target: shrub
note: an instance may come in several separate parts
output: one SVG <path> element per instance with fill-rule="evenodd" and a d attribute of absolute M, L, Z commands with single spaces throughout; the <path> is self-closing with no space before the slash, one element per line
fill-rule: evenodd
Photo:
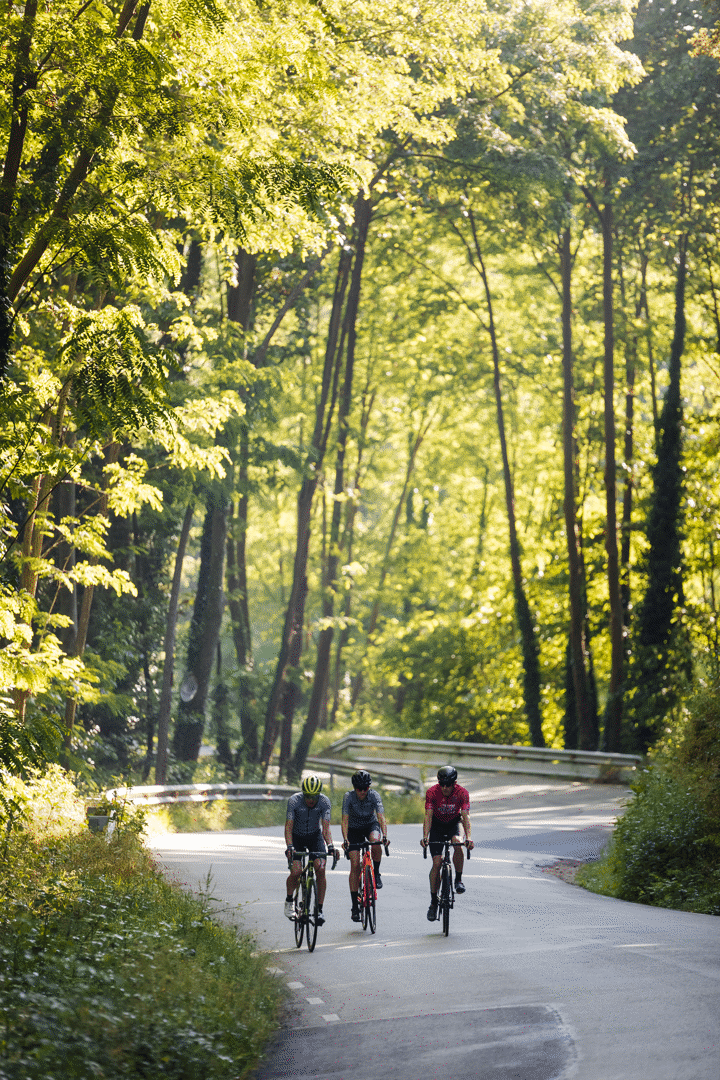
<path fill-rule="evenodd" d="M 576 880 L 594 891 L 631 901 L 712 914 L 720 914 L 720 873 L 717 867 L 720 838 L 709 815 L 691 784 L 661 767 L 645 771 L 633 787 L 634 797 L 615 829 L 606 853 L 599 862 L 582 868 Z"/>

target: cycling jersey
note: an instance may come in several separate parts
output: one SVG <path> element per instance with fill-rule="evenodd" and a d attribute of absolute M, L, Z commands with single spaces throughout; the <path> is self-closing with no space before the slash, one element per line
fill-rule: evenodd
<path fill-rule="evenodd" d="M 343 816 L 347 815 L 349 827 L 360 828 L 377 821 L 377 814 L 385 814 L 381 798 L 376 791 L 368 790 L 367 796 L 361 801 L 354 790 L 346 792 L 343 798 L 342 811 Z"/>
<path fill-rule="evenodd" d="M 302 792 L 298 792 L 290 797 L 287 804 L 287 814 L 286 819 L 293 822 L 293 833 L 299 836 L 309 836 L 321 830 L 323 821 L 330 822 L 331 818 L 331 804 L 327 796 L 320 794 L 314 807 L 308 807 L 305 802 L 305 798 Z"/>
<path fill-rule="evenodd" d="M 469 812 L 469 792 L 456 783 L 450 795 L 445 796 L 439 784 L 429 787 L 426 793 L 425 809 L 432 809 L 433 819 L 439 822 L 448 823 L 457 820 L 461 814 Z"/>
<path fill-rule="evenodd" d="M 432 857 L 436 857 L 442 855 L 444 847 L 444 841 L 461 835 L 461 820 L 459 817 L 450 822 L 441 822 L 437 819 L 433 818 L 429 833 L 429 849 Z"/>

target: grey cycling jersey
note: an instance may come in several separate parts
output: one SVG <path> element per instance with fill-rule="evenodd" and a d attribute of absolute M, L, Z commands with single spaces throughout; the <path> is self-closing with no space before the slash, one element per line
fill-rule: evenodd
<path fill-rule="evenodd" d="M 320 794 L 316 805 L 312 807 L 307 806 L 302 792 L 298 792 L 290 797 L 287 804 L 287 820 L 293 822 L 293 832 L 300 836 L 307 836 L 315 834 L 322 826 L 323 821 L 331 822 L 331 804 L 327 796 Z"/>
<path fill-rule="evenodd" d="M 369 790 L 366 797 L 361 801 L 354 789 L 345 793 L 343 798 L 342 811 L 343 816 L 347 815 L 349 828 L 357 828 L 365 826 L 377 819 L 377 814 L 385 814 L 381 798 L 376 791 Z"/>

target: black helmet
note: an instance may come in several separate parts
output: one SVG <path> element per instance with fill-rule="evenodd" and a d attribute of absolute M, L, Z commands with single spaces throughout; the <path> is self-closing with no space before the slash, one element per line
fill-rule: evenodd
<path fill-rule="evenodd" d="M 369 772 L 365 770 L 359 770 L 352 775 L 351 782 L 354 789 L 368 790 L 372 782 L 371 776 Z"/>
<path fill-rule="evenodd" d="M 443 785 L 456 784 L 458 774 L 455 767 L 449 765 L 443 767 L 438 770 L 437 777 L 439 784 Z"/>

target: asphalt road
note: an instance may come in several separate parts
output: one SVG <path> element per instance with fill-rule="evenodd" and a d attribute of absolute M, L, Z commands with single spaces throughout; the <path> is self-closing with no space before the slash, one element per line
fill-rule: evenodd
<path fill-rule="evenodd" d="M 287 869 L 281 828 L 157 837 L 152 844 L 169 874 L 192 888 L 212 877 L 212 889 L 227 915 L 258 935 L 259 946 L 291 993 L 283 1030 L 270 1048 L 256 1080 L 344 1080 L 360 1075 L 365 1080 L 560 1080 L 720 1080 L 720 918 L 669 911 L 598 897 L 542 871 L 557 858 L 588 858 L 600 851 L 627 792 L 616 787 L 489 779 L 472 788 L 471 817 L 476 848 L 464 871 L 467 893 L 456 899 L 448 939 L 426 918 L 429 890 L 418 825 L 390 827 L 391 856 L 382 862 L 384 887 L 379 896 L 377 933 L 373 937 L 351 921 L 346 861 L 329 875 L 326 917 L 314 954 L 295 949 L 291 923 L 281 915 Z"/>

